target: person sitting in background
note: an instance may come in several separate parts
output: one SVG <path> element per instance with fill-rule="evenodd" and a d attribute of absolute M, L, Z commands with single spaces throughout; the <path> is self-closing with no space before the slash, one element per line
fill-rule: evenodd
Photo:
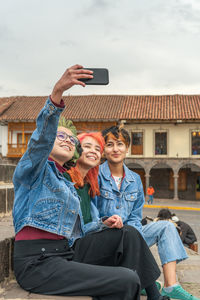
<path fill-rule="evenodd" d="M 163 208 L 165 209 L 161 209 L 158 213 L 157 217 L 151 220 L 155 222 L 160 221 L 168 221 L 172 223 L 173 223 L 173 224 L 176 228 L 180 236 L 180 234 L 181 230 L 179 226 L 172 220 L 172 214 L 169 209 Z"/>
<path fill-rule="evenodd" d="M 190 245 L 197 241 L 197 238 L 193 230 L 190 226 L 190 225 L 182 221 L 180 221 L 178 217 L 174 214 L 172 216 L 172 220 L 177 224 L 181 231 L 180 232 L 180 237 L 182 241 L 185 246 L 190 247 Z"/>

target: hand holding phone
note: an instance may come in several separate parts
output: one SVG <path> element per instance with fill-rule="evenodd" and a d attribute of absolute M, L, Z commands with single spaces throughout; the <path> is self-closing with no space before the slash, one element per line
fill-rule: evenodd
<path fill-rule="evenodd" d="M 106 85 L 110 82 L 109 81 L 108 69 L 104 68 L 83 68 L 85 69 L 93 71 L 93 78 L 91 79 L 78 79 L 83 82 L 87 85 Z"/>

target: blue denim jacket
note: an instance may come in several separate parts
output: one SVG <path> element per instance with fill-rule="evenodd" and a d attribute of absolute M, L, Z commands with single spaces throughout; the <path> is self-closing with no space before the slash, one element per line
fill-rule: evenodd
<path fill-rule="evenodd" d="M 93 201 L 97 207 L 101 216 L 111 216 L 115 214 L 119 215 L 122 218 L 124 225 L 129 225 L 134 226 L 142 235 L 142 227 L 141 223 L 142 215 L 142 209 L 145 201 L 144 196 L 142 183 L 139 175 L 130 170 L 124 165 L 125 176 L 122 182 L 120 190 L 118 188 L 111 174 L 107 161 L 101 165 L 99 169 L 99 176 L 100 196 L 94 198 Z"/>
<path fill-rule="evenodd" d="M 27 150 L 16 167 L 13 179 L 15 196 L 13 212 L 13 216 L 15 231 L 17 233 L 25 226 L 30 226 L 63 236 L 69 239 L 70 247 L 75 239 L 84 235 L 88 232 L 101 229 L 102 223 L 98 217 L 98 213 L 97 209 L 93 203 L 91 203 L 91 213 L 93 221 L 84 225 L 83 219 L 80 206 L 80 199 L 74 187 L 74 184 L 67 180 L 57 169 L 54 162 L 48 160 L 49 155 L 53 147 L 56 136 L 59 117 L 63 109 L 55 106 L 48 97 L 45 105 L 39 114 L 37 120 L 37 128 L 33 133 L 29 142 Z M 79 230 L 73 230 L 77 219 Z"/>

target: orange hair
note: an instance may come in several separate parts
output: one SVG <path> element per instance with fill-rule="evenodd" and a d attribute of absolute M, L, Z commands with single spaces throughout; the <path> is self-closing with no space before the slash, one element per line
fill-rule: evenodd
<path fill-rule="evenodd" d="M 98 180 L 98 176 L 99 166 L 90 169 L 84 179 L 83 177 L 82 177 L 79 170 L 78 165 L 78 160 L 77 163 L 76 167 L 72 168 L 66 172 L 70 173 L 69 174 L 71 178 L 72 182 L 74 182 L 76 188 L 83 187 L 84 185 L 84 181 L 90 184 L 89 194 L 93 197 L 100 194 L 99 189 Z M 100 151 L 102 155 L 105 143 L 105 142 L 101 132 L 92 132 L 88 133 L 82 133 L 77 136 L 80 141 L 80 144 L 88 136 L 93 138 L 97 141 L 100 146 Z"/>

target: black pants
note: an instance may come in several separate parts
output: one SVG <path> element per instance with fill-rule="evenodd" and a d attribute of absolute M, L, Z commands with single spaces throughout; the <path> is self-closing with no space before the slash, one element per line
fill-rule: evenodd
<path fill-rule="evenodd" d="M 86 295 L 91 296 L 95 299 L 136 300 L 140 299 L 140 279 L 142 283 L 142 287 L 146 287 L 156 280 L 160 274 L 160 272 L 148 247 L 142 237 L 133 227 L 126 226 L 121 229 L 108 229 L 98 232 L 89 234 L 83 238 L 77 241 L 72 250 L 68 246 L 66 240 L 55 241 L 51 240 L 39 240 L 19 241 L 15 242 L 14 259 L 14 269 L 17 281 L 26 290 L 35 293 L 54 295 Z"/>

